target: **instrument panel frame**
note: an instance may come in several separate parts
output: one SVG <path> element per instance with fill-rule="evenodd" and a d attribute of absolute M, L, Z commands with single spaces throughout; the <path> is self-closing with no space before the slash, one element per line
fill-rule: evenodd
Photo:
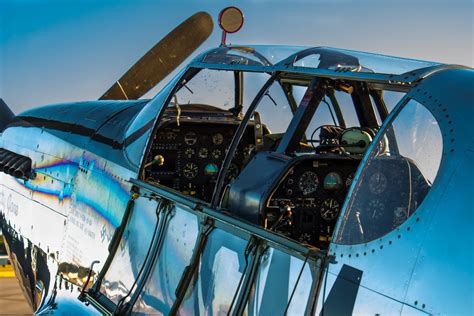
<path fill-rule="evenodd" d="M 306 161 L 339 161 L 343 162 L 352 161 L 357 162 L 354 166 L 354 173 L 359 165 L 360 159 L 352 157 L 347 157 L 335 154 L 306 154 L 295 156 L 290 156 L 274 152 L 258 152 L 236 179 L 229 190 L 229 198 L 226 210 L 243 219 L 261 226 L 265 226 L 266 211 L 271 198 L 294 167 Z M 330 223 L 335 226 L 337 219 Z M 348 187 L 346 193 L 344 200 L 347 198 Z M 339 201 L 342 207 L 344 201 Z M 255 174 L 260 175 L 256 179 Z"/>
<path fill-rule="evenodd" d="M 150 180 L 154 177 L 164 176 L 167 182 L 175 181 L 164 185 L 174 189 L 183 192 L 185 182 L 197 182 L 193 184 L 199 187 L 196 196 L 205 202 L 210 203 L 214 195 L 215 187 L 221 176 L 226 177 L 228 173 L 222 173 L 223 164 L 227 157 L 234 138 L 241 123 L 241 119 L 219 112 L 199 113 L 200 117 L 193 117 L 191 112 L 189 116 L 184 112 L 179 119 L 179 124 L 177 123 L 178 118 L 171 116 L 165 117 L 154 134 L 148 151 L 146 155 L 146 160 L 148 163 L 152 161 L 154 156 L 160 153 L 156 146 L 158 145 L 168 151 L 177 151 L 176 160 L 174 170 L 153 171 L 145 169 L 142 175 L 142 179 L 152 184 L 160 183 L 159 178 L 154 181 Z M 205 135 L 209 142 L 209 146 L 202 147 L 202 135 L 198 134 L 198 142 L 192 145 L 185 144 L 184 139 L 177 139 L 168 144 L 158 137 L 159 134 L 169 128 L 176 128 L 181 129 L 179 132 L 183 137 L 189 132 L 195 131 L 196 126 L 204 129 L 209 128 L 211 131 Z M 240 142 L 238 148 L 251 144 L 255 145 L 254 132 L 254 122 L 252 121 L 248 123 L 242 137 L 245 141 Z M 199 170 L 196 177 L 185 179 L 183 174 L 184 164 L 190 162 L 199 163 Z M 227 135 L 223 135 L 225 139 L 223 143 L 218 145 L 212 144 L 212 136 L 218 132 Z M 232 161 L 237 160 L 242 161 L 238 167 L 240 171 L 243 167 L 243 154 L 242 150 L 235 150 Z M 205 167 L 211 163 L 217 166 L 218 172 L 212 175 L 205 175 Z M 208 154 L 206 158 L 198 158 L 198 152 L 203 148 L 208 149 Z M 194 157 L 190 158 L 185 156 L 184 151 L 189 148 L 195 149 Z M 217 160 L 212 155 L 212 149 L 220 149 L 221 155 Z M 212 188 L 204 188 L 209 182 L 213 182 Z M 206 194 L 202 193 L 206 190 Z"/>

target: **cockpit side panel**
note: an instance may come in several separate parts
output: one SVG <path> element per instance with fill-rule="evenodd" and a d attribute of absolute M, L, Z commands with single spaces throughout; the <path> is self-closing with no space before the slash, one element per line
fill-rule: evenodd
<path fill-rule="evenodd" d="M 354 205 L 348 202 L 336 228 L 335 243 L 331 243 L 329 251 L 334 260 L 329 264 L 328 274 L 338 275 L 343 265 L 348 265 L 364 272 L 361 281 L 361 287 L 379 293 L 404 304 L 403 310 L 438 314 L 473 314 L 474 307 L 469 300 L 462 299 L 460 293 L 472 293 L 474 281 L 474 263 L 472 254 L 469 250 L 474 242 L 472 235 L 473 224 L 470 178 L 464 175 L 472 174 L 473 140 L 468 117 L 472 117 L 472 86 L 474 75 L 472 70 L 459 69 L 442 71 L 432 75 L 414 87 L 400 103 L 381 129 L 378 135 L 384 135 L 397 119 L 412 109 L 415 116 L 406 118 L 405 132 L 428 127 L 419 122 L 420 113 L 415 106 L 423 106 L 434 119 L 440 130 L 439 136 L 442 140 L 428 139 L 420 143 L 415 141 L 422 139 L 422 134 L 406 135 L 418 146 L 412 149 L 420 154 L 423 162 L 437 158 L 430 154 L 422 154 L 429 152 L 434 148 L 440 151 L 440 162 L 435 170 L 436 178 L 428 183 L 431 188 L 423 200 L 415 202 L 418 207 L 399 226 L 395 226 L 377 238 L 363 242 L 340 242 L 339 238 L 344 231 L 350 232 L 345 226 Z M 363 159 L 363 164 L 356 175 L 356 181 L 363 180 L 373 161 Z M 368 296 L 360 292 L 357 297 L 354 313 L 362 312 Z M 399 308 L 389 309 L 381 307 L 373 312 L 381 313 L 399 313 Z M 361 184 L 357 182 L 349 194 L 360 194 Z M 377 137 L 369 150 L 374 152 L 380 147 Z M 419 164 L 418 169 L 425 172 L 427 165 Z M 332 284 L 328 282 L 325 293 L 330 292 Z M 362 208 L 359 216 L 365 215 Z M 364 230 L 370 230 L 371 226 L 366 226 Z M 394 179 L 386 179 L 392 183 Z"/>

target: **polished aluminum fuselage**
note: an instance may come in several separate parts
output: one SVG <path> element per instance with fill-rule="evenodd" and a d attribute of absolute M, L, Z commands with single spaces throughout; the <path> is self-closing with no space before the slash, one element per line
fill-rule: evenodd
<path fill-rule="evenodd" d="M 212 51 L 198 57 L 172 81 L 152 100 L 115 102 L 99 101 L 51 106 L 22 113 L 1 135 L 0 146 L 33 159 L 36 179 L 22 181 L 0 172 L 0 218 L 12 261 L 28 298 L 37 311 L 76 312 L 98 312 L 91 306 L 76 299 L 88 276 L 82 272 L 95 261 L 101 262 L 92 269 L 97 276 L 109 256 L 109 246 L 131 199 L 137 199 L 131 187 L 137 186 L 141 194 L 152 192 L 176 207 L 183 207 L 196 216 L 205 214 L 231 231 L 233 227 L 248 238 L 255 236 L 270 244 L 276 244 L 290 255 L 307 261 L 312 271 L 305 311 L 321 314 L 329 311 L 342 314 L 398 314 L 402 315 L 427 314 L 453 314 L 466 315 L 474 313 L 474 222 L 471 178 L 473 174 L 474 142 L 470 127 L 473 114 L 473 70 L 428 63 L 424 69 L 392 74 L 361 72 L 339 72 L 334 70 L 300 67 L 289 64 L 290 57 L 280 62 L 256 65 L 210 61 L 216 53 Z M 409 92 L 386 120 L 379 133 L 395 118 L 410 98 L 426 106 L 438 122 L 443 134 L 443 153 L 438 175 L 428 195 L 414 216 L 397 228 L 381 238 L 364 244 L 342 245 L 332 242 L 327 253 L 283 238 L 273 233 L 228 217 L 196 201 L 190 201 L 179 194 L 149 187 L 137 181 L 146 148 L 164 106 L 183 73 L 192 67 L 274 73 L 283 72 L 300 76 L 347 79 L 388 86 Z M 359 168 L 345 204 L 357 186 L 357 180 L 364 171 L 365 157 Z M 129 278 L 136 278 L 138 273 L 132 258 L 128 263 Z M 143 228 L 143 232 L 150 233 L 152 226 Z"/>

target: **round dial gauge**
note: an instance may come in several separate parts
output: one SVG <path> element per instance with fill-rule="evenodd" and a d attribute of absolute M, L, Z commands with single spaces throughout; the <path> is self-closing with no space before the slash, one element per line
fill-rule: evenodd
<path fill-rule="evenodd" d="M 185 143 L 190 146 L 196 144 L 197 140 L 197 134 L 194 132 L 189 132 L 185 134 L 184 139 Z"/>
<path fill-rule="evenodd" d="M 338 201 L 332 198 L 331 198 L 324 200 L 321 206 L 320 213 L 321 216 L 324 220 L 329 221 L 336 219 L 339 212 L 340 206 Z"/>
<path fill-rule="evenodd" d="M 375 194 L 379 194 L 385 191 L 388 182 L 386 177 L 383 173 L 379 172 L 376 172 L 370 176 L 369 181 L 369 188 L 371 192 Z"/>
<path fill-rule="evenodd" d="M 192 148 L 188 148 L 184 151 L 184 155 L 188 158 L 192 158 L 195 154 L 195 150 Z"/>
<path fill-rule="evenodd" d="M 223 152 L 219 149 L 214 149 L 211 153 L 212 157 L 215 159 L 219 159 L 221 157 L 222 153 Z"/>
<path fill-rule="evenodd" d="M 208 157 L 209 152 L 207 148 L 201 148 L 198 153 L 198 155 L 199 157 L 204 159 Z"/>
<path fill-rule="evenodd" d="M 231 180 L 235 179 L 238 175 L 239 173 L 239 169 L 237 165 L 233 163 L 228 167 L 227 176 L 226 174 L 227 179 Z"/>
<path fill-rule="evenodd" d="M 348 175 L 345 182 L 346 188 L 349 188 L 351 185 L 354 179 L 355 175 L 356 174 L 352 173 Z"/>
<path fill-rule="evenodd" d="M 246 146 L 245 146 L 243 150 L 243 155 L 245 159 L 246 159 L 251 156 L 256 147 L 254 146 L 256 145 L 250 144 Z"/>
<path fill-rule="evenodd" d="M 303 195 L 307 195 L 316 191 L 318 187 L 319 181 L 316 173 L 315 173 L 311 171 L 305 171 L 301 176 L 298 184 L 299 188 L 303 194 Z"/>
<path fill-rule="evenodd" d="M 224 140 L 224 136 L 220 133 L 217 133 L 212 136 L 212 140 L 214 145 L 220 145 L 222 144 Z"/>
<path fill-rule="evenodd" d="M 206 175 L 213 176 L 218 174 L 219 170 L 216 164 L 212 163 L 210 163 L 206 165 L 204 169 L 204 174 Z"/>
<path fill-rule="evenodd" d="M 341 188 L 342 186 L 342 179 L 340 175 L 338 173 L 334 172 L 331 172 L 327 174 L 324 179 L 323 184 L 324 189 L 329 190 L 337 190 Z"/>
<path fill-rule="evenodd" d="M 405 207 L 397 207 L 394 211 L 394 224 L 398 226 L 400 225 L 408 219 L 409 215 L 408 209 Z"/>
<path fill-rule="evenodd" d="M 186 178 L 191 179 L 197 176 L 199 169 L 198 165 L 197 164 L 192 162 L 189 162 L 185 164 L 183 168 L 183 174 Z"/>
<path fill-rule="evenodd" d="M 370 201 L 368 205 L 368 214 L 371 219 L 379 219 L 383 215 L 385 208 L 384 204 L 379 200 L 378 199 L 374 199 Z"/>

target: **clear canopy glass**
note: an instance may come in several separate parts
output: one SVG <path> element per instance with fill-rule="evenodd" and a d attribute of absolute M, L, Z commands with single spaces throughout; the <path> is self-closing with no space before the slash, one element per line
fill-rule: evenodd
<path fill-rule="evenodd" d="M 323 69 L 332 70 L 336 72 L 365 72 L 383 74 L 392 74 L 399 75 L 413 70 L 440 65 L 439 63 L 389 56 L 380 54 L 361 52 L 349 50 L 324 47 L 318 47 L 316 48 L 311 48 L 296 54 L 293 61 L 292 66 L 299 67 Z"/>
<path fill-rule="evenodd" d="M 248 46 L 225 46 L 214 49 L 205 54 L 202 60 L 202 62 L 210 64 L 217 64 L 240 65 L 255 66 L 268 67 L 274 65 L 283 60 L 307 48 L 302 46 L 285 46 L 263 45 L 250 45 Z"/>
<path fill-rule="evenodd" d="M 269 68 L 268 71 L 273 70 L 288 71 L 302 69 L 320 69 L 334 71 L 335 73 L 346 72 L 358 72 L 380 74 L 387 74 L 400 75 L 418 69 L 442 65 L 439 63 L 384 55 L 336 48 L 324 47 L 318 47 L 310 48 L 299 46 L 250 45 L 248 46 L 226 46 L 217 48 L 210 51 L 203 55 L 200 61 L 207 64 L 222 65 L 240 65 L 261 68 Z"/>

